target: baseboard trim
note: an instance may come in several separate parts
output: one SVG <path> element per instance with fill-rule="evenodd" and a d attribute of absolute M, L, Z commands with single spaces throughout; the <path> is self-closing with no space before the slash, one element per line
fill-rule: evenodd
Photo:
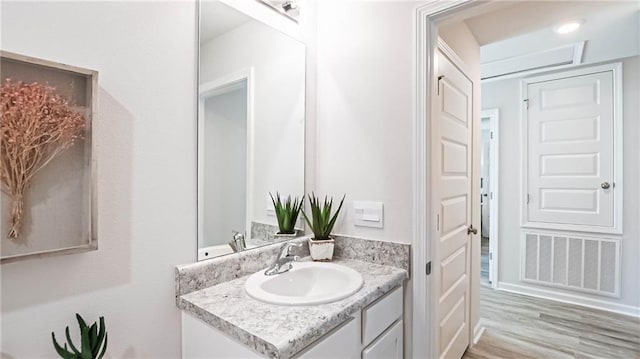
<path fill-rule="evenodd" d="M 502 282 L 498 282 L 497 290 L 530 296 L 570 304 L 582 306 L 616 313 L 636 317 L 640 317 L 640 307 L 637 307 L 600 300 L 590 298 L 582 296 L 569 294 L 547 290 L 529 286 Z"/>
<path fill-rule="evenodd" d="M 473 338 L 473 345 L 477 344 L 485 330 L 486 329 L 484 325 L 482 325 L 482 319 L 480 319 L 476 325 L 474 329 Z"/>

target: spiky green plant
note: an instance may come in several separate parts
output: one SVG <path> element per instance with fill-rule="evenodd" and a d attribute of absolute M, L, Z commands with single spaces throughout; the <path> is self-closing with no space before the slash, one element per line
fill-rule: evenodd
<path fill-rule="evenodd" d="M 69 332 L 69 326 L 67 326 L 65 331 L 67 341 L 71 350 L 68 350 L 66 342 L 62 348 L 57 342 L 53 331 L 52 333 L 53 344 L 56 351 L 62 358 L 69 359 L 99 359 L 104 356 L 107 346 L 107 335 L 104 317 L 99 318 L 100 324 L 98 330 L 98 324 L 95 322 L 89 327 L 80 315 L 76 313 L 76 317 L 80 328 L 81 336 L 81 342 L 80 351 L 76 348 L 71 339 Z"/>
<path fill-rule="evenodd" d="M 296 234 L 295 225 L 304 201 L 304 197 L 300 201 L 296 196 L 292 202 L 290 194 L 285 201 L 282 201 L 278 192 L 276 195 L 275 200 L 271 193 L 269 193 L 274 206 L 279 228 L 279 234 Z"/>
<path fill-rule="evenodd" d="M 318 198 L 313 194 L 308 195 L 311 212 L 311 218 L 310 220 L 303 208 L 302 212 L 306 222 L 314 234 L 314 240 L 329 240 L 331 233 L 343 204 L 346 194 L 344 195 L 336 211 L 332 216 L 331 213 L 333 202 L 333 198 L 329 199 L 325 196 L 324 203 L 323 205 Z"/>

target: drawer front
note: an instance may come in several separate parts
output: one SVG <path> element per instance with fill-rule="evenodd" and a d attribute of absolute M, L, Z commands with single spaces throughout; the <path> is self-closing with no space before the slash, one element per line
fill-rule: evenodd
<path fill-rule="evenodd" d="M 362 342 L 364 346 L 369 345 L 372 341 L 386 330 L 389 326 L 402 317 L 403 309 L 403 287 L 401 286 L 386 295 L 363 310 L 362 315 Z"/>
<path fill-rule="evenodd" d="M 403 321 L 399 320 L 385 333 L 364 350 L 362 354 L 362 359 L 403 359 Z"/>

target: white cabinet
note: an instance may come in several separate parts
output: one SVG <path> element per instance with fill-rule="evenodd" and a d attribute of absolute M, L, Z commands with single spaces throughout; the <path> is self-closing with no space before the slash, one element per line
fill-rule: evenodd
<path fill-rule="evenodd" d="M 366 348 L 362 353 L 362 359 L 378 359 L 401 358 L 403 357 L 403 320 L 399 320 L 379 338 Z"/>
<path fill-rule="evenodd" d="M 293 357 L 298 358 L 311 359 L 320 358 L 371 359 L 378 358 L 391 359 L 403 357 L 403 287 L 398 287 L 356 313 L 347 321 L 304 349 Z M 189 359 L 202 358 L 253 358 L 261 356 L 234 340 L 219 330 L 203 322 L 187 312 L 182 312 L 182 356 Z"/>
<path fill-rule="evenodd" d="M 314 359 L 324 359 L 328 358 L 345 359 L 359 359 L 361 352 L 361 344 L 359 339 L 360 329 L 360 312 L 356 316 L 324 336 L 305 350 L 298 354 L 295 358 Z"/>
<path fill-rule="evenodd" d="M 388 328 L 397 320 L 402 318 L 403 308 L 403 293 L 402 288 L 397 288 L 362 310 L 362 341 L 364 346 L 368 345 L 376 338 Z"/>

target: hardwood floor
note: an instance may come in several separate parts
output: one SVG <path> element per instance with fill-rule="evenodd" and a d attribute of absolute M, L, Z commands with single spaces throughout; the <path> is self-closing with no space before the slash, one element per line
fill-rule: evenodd
<path fill-rule="evenodd" d="M 516 358 L 520 359 L 539 358 L 620 358 L 627 359 L 640 358 L 640 319 L 602 311 L 504 292 L 496 291 L 486 287 L 481 287 L 481 321 L 486 329 L 477 345 L 467 351 L 463 358 L 470 359 L 501 358 Z"/>
<path fill-rule="evenodd" d="M 490 285 L 489 276 L 489 237 L 481 237 L 481 283 L 485 285 Z"/>

